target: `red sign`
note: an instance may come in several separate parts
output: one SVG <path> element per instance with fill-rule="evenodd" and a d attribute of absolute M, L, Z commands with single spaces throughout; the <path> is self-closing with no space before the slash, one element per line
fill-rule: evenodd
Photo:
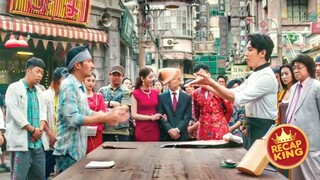
<path fill-rule="evenodd" d="M 314 34 L 320 34 L 320 23 L 318 22 L 311 22 L 311 33 Z"/>
<path fill-rule="evenodd" d="M 58 21 L 76 24 L 84 25 L 88 24 L 91 4 L 91 0 L 36 0 L 38 1 L 32 0 L 8 0 L 8 12 L 10 13 L 28 16 L 40 18 L 54 21 Z"/>

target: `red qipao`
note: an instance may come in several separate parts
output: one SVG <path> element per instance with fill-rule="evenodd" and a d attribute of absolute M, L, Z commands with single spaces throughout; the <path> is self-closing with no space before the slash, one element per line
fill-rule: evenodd
<path fill-rule="evenodd" d="M 152 88 L 148 98 L 148 95 L 146 94 L 139 88 L 140 89 L 135 89 L 132 93 L 132 94 L 135 98 L 137 102 L 137 112 L 138 114 L 147 115 L 152 115 L 156 113 L 156 108 L 158 104 L 158 96 L 159 92 Z M 144 121 L 136 119 L 135 136 L 135 141 L 159 141 L 160 139 L 160 131 L 158 121 Z"/>
<path fill-rule="evenodd" d="M 206 90 L 203 88 L 197 88 L 193 93 L 195 116 L 198 119 L 199 123 L 197 135 L 198 140 L 221 140 L 224 134 L 228 133 L 228 123 L 230 119 L 226 120 L 226 114 L 232 114 L 233 110 L 233 106 L 232 103 L 223 100 L 209 91 L 206 99 L 205 94 Z"/>
<path fill-rule="evenodd" d="M 96 136 L 88 136 L 87 148 L 87 153 L 89 153 L 99 146 L 103 143 L 102 132 L 103 128 L 103 124 L 99 123 L 96 124 L 92 124 L 89 126 L 98 126 L 98 128 Z M 104 99 L 102 95 L 98 93 L 94 93 L 92 97 L 87 97 L 88 101 L 89 108 L 92 110 L 97 112 L 100 111 L 106 112 L 106 107 L 104 101 Z"/>

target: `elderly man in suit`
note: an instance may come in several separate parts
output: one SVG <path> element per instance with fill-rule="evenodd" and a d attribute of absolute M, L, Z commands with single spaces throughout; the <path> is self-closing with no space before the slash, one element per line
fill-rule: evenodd
<path fill-rule="evenodd" d="M 160 141 L 188 141 L 188 134 L 187 127 L 189 122 L 191 118 L 191 97 L 180 89 L 180 85 L 182 82 L 182 78 L 181 71 L 178 69 L 170 68 L 171 72 L 168 71 L 170 79 L 162 79 L 168 83 L 168 91 L 159 95 L 159 99 L 157 109 L 157 113 L 165 114 L 167 118 L 166 119 L 162 118 L 160 120 Z"/>
<path fill-rule="evenodd" d="M 301 165 L 296 168 L 292 169 L 292 179 L 320 179 L 320 139 L 319 141 L 320 133 L 320 82 L 315 79 L 315 64 L 312 58 L 306 55 L 298 55 L 292 62 L 295 77 L 299 81 L 290 88 L 292 93 L 286 115 L 287 117 L 287 122 L 296 126 L 300 128 L 304 131 L 308 138 L 310 148 L 309 149 L 309 153 L 305 161 Z"/>

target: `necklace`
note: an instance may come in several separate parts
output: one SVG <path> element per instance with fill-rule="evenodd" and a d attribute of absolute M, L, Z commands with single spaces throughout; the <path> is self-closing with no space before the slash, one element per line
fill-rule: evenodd
<path fill-rule="evenodd" d="M 150 99 L 151 89 L 152 88 L 149 88 L 149 92 L 145 92 L 142 88 L 140 88 L 143 93 L 147 95 L 148 99 Z"/>

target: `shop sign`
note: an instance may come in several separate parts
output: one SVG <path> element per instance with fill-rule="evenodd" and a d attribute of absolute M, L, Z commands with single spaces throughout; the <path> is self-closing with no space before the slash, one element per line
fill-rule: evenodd
<path fill-rule="evenodd" d="M 36 0 L 38 1 L 30 0 L 8 0 L 8 11 L 9 13 L 40 18 L 54 21 L 58 21 L 75 24 L 88 25 L 90 12 L 91 0 Z"/>
<path fill-rule="evenodd" d="M 127 42 L 130 46 L 132 43 L 133 32 L 134 24 L 134 20 L 129 10 L 125 7 L 125 9 L 123 13 L 121 26 L 120 30 L 120 34 L 123 40 Z"/>
<path fill-rule="evenodd" d="M 320 22 L 311 22 L 311 34 L 320 34 Z"/>
<path fill-rule="evenodd" d="M 242 78 L 246 76 L 250 71 L 250 68 L 246 65 L 233 65 L 231 70 L 231 74 L 232 78 Z"/>

